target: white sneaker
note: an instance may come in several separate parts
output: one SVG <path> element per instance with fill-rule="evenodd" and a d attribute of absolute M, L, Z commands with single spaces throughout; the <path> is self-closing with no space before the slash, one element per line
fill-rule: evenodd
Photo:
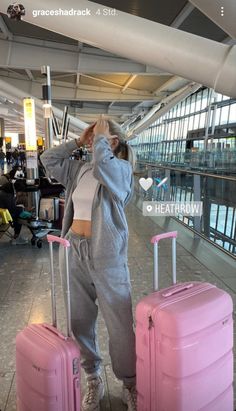
<path fill-rule="evenodd" d="M 100 410 L 100 406 L 99 404 L 104 395 L 104 386 L 102 378 L 100 376 L 92 379 L 88 379 L 87 382 L 86 392 L 83 399 L 82 404 L 82 411 L 98 411 Z"/>
<path fill-rule="evenodd" d="M 123 386 L 123 401 L 127 406 L 128 407 L 127 410 L 130 411 L 137 411 L 137 395 L 136 386 L 134 385 L 130 387 Z"/>
<path fill-rule="evenodd" d="M 12 239 L 11 242 L 12 245 L 23 245 L 28 243 L 28 239 L 26 239 L 22 237 L 18 236 L 20 237 L 15 238 L 17 239 Z"/>

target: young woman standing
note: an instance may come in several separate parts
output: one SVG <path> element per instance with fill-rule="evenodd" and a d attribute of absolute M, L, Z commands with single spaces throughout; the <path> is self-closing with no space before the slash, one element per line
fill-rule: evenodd
<path fill-rule="evenodd" d="M 87 375 L 87 390 L 83 399 L 82 406 L 82 411 L 92 411 L 99 410 L 99 402 L 104 394 L 104 387 L 101 375 L 101 364 L 102 360 L 99 351 L 96 333 L 96 323 L 98 311 L 97 301 L 105 321 L 109 336 L 109 350 L 113 371 L 117 378 L 123 381 L 123 400 L 127 405 L 129 411 L 136 411 L 135 366 L 135 340 L 133 325 L 130 279 L 127 263 L 128 229 L 124 209 L 131 197 L 133 186 L 133 171 L 134 159 L 132 149 L 127 145 L 124 134 L 119 125 L 112 121 L 100 118 L 96 123 L 86 129 L 78 140 L 68 142 L 54 148 L 46 150 L 41 156 L 41 160 L 47 172 L 66 187 L 65 211 L 61 235 L 69 240 L 71 244 L 69 251 L 71 294 L 71 312 L 73 333 L 81 348 L 82 365 Z M 91 148 L 93 157 L 91 163 L 86 163 L 69 159 L 75 149 L 86 144 Z M 60 258 L 60 268 L 64 265 L 62 252 Z"/>

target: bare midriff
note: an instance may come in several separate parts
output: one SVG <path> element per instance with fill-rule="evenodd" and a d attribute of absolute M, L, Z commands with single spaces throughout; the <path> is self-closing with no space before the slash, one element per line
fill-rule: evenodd
<path fill-rule="evenodd" d="M 76 234 L 84 236 L 90 238 L 91 236 L 91 221 L 87 220 L 74 219 L 71 228 L 72 232 Z"/>

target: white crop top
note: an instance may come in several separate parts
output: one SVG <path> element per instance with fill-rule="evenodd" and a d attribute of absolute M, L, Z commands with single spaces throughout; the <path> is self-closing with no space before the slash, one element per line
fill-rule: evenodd
<path fill-rule="evenodd" d="M 86 220 L 91 221 L 92 205 L 96 189 L 99 181 L 95 179 L 92 173 L 92 170 L 87 170 L 83 175 L 80 180 L 77 186 L 72 195 L 72 199 L 74 208 L 74 219 Z"/>

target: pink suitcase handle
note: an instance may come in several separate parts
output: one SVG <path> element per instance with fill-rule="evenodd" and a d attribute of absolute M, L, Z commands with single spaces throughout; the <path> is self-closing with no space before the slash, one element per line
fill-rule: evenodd
<path fill-rule="evenodd" d="M 47 329 L 51 331 L 51 332 L 55 334 L 60 338 L 63 340 L 67 340 L 68 337 L 65 336 L 53 326 L 46 323 L 43 323 L 42 326 Z"/>
<path fill-rule="evenodd" d="M 48 242 L 50 243 L 57 242 L 63 245 L 63 247 L 70 247 L 70 245 L 69 241 L 63 238 L 48 234 L 47 237 Z"/>
<path fill-rule="evenodd" d="M 173 232 L 164 233 L 159 235 L 157 235 L 151 238 L 151 243 L 158 243 L 160 240 L 168 238 L 177 238 L 177 231 L 173 231 Z"/>
<path fill-rule="evenodd" d="M 57 328 L 57 319 L 56 302 L 55 279 L 53 259 L 53 243 L 55 242 L 60 243 L 64 247 L 65 257 L 66 283 L 67 287 L 66 292 L 66 308 L 67 332 L 67 336 L 72 337 L 71 313 L 70 294 L 70 288 L 69 267 L 69 263 L 68 250 L 70 246 L 70 242 L 63 238 L 51 235 L 47 235 L 47 239 L 49 243 L 50 259 L 51 283 L 51 293 L 52 315 L 52 319 L 53 327 Z"/>
<path fill-rule="evenodd" d="M 169 297 L 173 295 L 181 292 L 182 291 L 189 289 L 193 287 L 193 284 L 191 283 L 187 283 L 189 284 L 181 284 L 175 287 L 176 288 L 171 287 L 171 290 L 170 288 L 168 292 L 168 290 L 163 293 L 162 294 L 163 297 Z"/>
<path fill-rule="evenodd" d="M 153 283 L 153 287 L 154 291 L 157 291 L 158 289 L 159 272 L 158 271 L 158 249 L 159 241 L 163 239 L 171 238 L 172 240 L 172 276 L 173 284 L 177 283 L 176 282 L 176 240 L 178 232 L 177 231 L 173 231 L 173 232 L 162 233 L 151 238 L 151 242 L 154 246 L 154 268 Z"/>

